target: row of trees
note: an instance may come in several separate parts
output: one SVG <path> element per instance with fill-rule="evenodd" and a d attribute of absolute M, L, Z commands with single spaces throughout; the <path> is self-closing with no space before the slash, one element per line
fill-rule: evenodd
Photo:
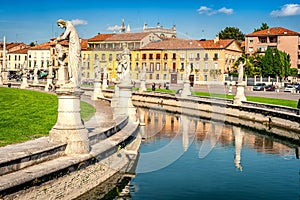
<path fill-rule="evenodd" d="M 277 77 L 281 79 L 290 76 L 297 76 L 298 72 L 298 70 L 294 68 L 291 68 L 290 59 L 290 55 L 277 49 L 273 49 L 268 47 L 264 55 L 259 54 L 258 52 L 251 55 L 243 53 L 243 54 L 234 64 L 231 73 L 233 76 L 237 75 L 237 70 L 238 66 L 241 62 L 245 62 L 244 70 L 245 76 L 251 77 L 258 76 L 268 77 L 269 76 L 275 78 Z"/>
<path fill-rule="evenodd" d="M 278 77 L 281 79 L 290 76 L 298 76 L 298 70 L 294 68 L 291 68 L 290 59 L 290 55 L 277 49 L 271 48 L 268 47 L 263 56 L 258 52 L 251 55 L 245 54 L 245 51 L 238 61 L 234 63 L 233 68 L 230 73 L 234 76 L 238 75 L 237 74 L 237 69 L 240 62 L 246 61 L 245 68 L 244 72 L 246 76 L 251 77 L 258 76 L 269 77 L 267 76 L 274 77 Z M 241 42 L 245 40 L 245 36 L 238 28 L 232 27 L 227 27 L 218 33 L 219 39 L 234 39 Z M 262 23 L 261 27 L 254 29 L 254 32 L 267 29 L 270 27 L 266 23 Z"/>

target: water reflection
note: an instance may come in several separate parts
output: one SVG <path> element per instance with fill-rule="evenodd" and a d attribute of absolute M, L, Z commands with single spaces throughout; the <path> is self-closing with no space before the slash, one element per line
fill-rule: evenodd
<path fill-rule="evenodd" d="M 117 188 L 113 189 L 115 195 L 114 199 L 200 199 L 243 199 L 299 199 L 299 164 L 297 159 L 299 154 L 299 146 L 276 140 L 273 138 L 245 128 L 233 126 L 219 122 L 203 120 L 189 116 L 169 113 L 155 109 L 138 108 L 139 118 L 141 123 L 140 132 L 143 139 L 138 164 L 135 175 L 121 184 L 117 184 Z M 112 196 L 105 196 L 104 199 L 112 199 Z"/>

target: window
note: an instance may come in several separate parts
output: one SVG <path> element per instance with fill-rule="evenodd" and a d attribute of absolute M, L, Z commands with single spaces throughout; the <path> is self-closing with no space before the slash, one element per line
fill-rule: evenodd
<path fill-rule="evenodd" d="M 142 59 L 146 59 L 146 54 L 142 54 Z"/>
<path fill-rule="evenodd" d="M 181 70 L 184 70 L 184 63 L 181 63 Z"/>
<path fill-rule="evenodd" d="M 167 80 L 167 74 L 164 74 L 163 76 L 163 80 Z"/>
<path fill-rule="evenodd" d="M 218 62 L 214 62 L 213 69 L 218 69 Z"/>
<path fill-rule="evenodd" d="M 156 74 L 156 80 L 159 80 L 159 74 Z"/>
<path fill-rule="evenodd" d="M 149 59 L 153 59 L 153 54 L 149 54 Z"/>
<path fill-rule="evenodd" d="M 160 54 L 156 54 L 156 59 L 160 59 Z"/>
<path fill-rule="evenodd" d="M 196 55 L 196 59 L 200 59 L 200 53 L 197 53 Z"/>
<path fill-rule="evenodd" d="M 204 69 L 208 69 L 208 62 L 205 62 L 204 65 Z"/>
<path fill-rule="evenodd" d="M 168 69 L 167 63 L 164 63 L 164 69 L 162 70 L 167 71 Z"/>
<path fill-rule="evenodd" d="M 160 63 L 156 63 L 156 71 L 160 71 Z"/>
<path fill-rule="evenodd" d="M 149 77 L 150 80 L 154 79 L 153 78 L 153 76 L 152 78 L 153 74 L 150 74 Z"/>
<path fill-rule="evenodd" d="M 254 39 L 253 41 L 253 38 L 249 38 L 249 43 L 253 43 Z"/>
<path fill-rule="evenodd" d="M 165 52 L 164 57 L 165 60 L 168 59 L 168 54 L 166 53 Z"/>
<path fill-rule="evenodd" d="M 204 58 L 206 61 L 208 58 L 208 53 L 205 53 Z"/>
<path fill-rule="evenodd" d="M 172 59 L 176 59 L 176 53 L 173 53 L 172 58 Z"/>
<path fill-rule="evenodd" d="M 204 81 L 207 81 L 208 79 L 208 75 L 204 75 Z"/>
<path fill-rule="evenodd" d="M 261 43 L 267 43 L 267 38 L 265 37 L 261 37 L 260 40 Z"/>
<path fill-rule="evenodd" d="M 154 63 L 150 63 L 150 72 L 154 72 Z"/>
<path fill-rule="evenodd" d="M 102 54 L 101 59 L 103 61 L 104 61 L 106 56 L 104 55 L 106 54 Z"/>
<path fill-rule="evenodd" d="M 214 59 L 218 59 L 219 55 L 218 57 L 218 53 L 214 53 Z"/>
<path fill-rule="evenodd" d="M 112 59 L 112 54 L 109 54 L 109 61 L 112 61 L 113 57 Z"/>

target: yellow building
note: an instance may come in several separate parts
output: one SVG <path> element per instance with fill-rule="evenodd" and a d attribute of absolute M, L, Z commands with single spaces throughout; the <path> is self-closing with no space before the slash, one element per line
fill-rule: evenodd
<path fill-rule="evenodd" d="M 142 66 L 145 65 L 147 70 L 146 78 L 147 82 L 154 82 L 159 84 L 163 84 L 167 82 L 175 83 L 183 83 L 184 76 L 188 65 L 191 68 L 190 77 L 191 84 L 206 84 L 209 82 L 223 82 L 229 71 L 233 63 L 241 56 L 242 52 L 241 48 L 235 40 L 220 40 L 217 38 L 214 40 L 190 40 L 174 38 L 172 39 L 167 39 L 157 42 L 152 42 L 135 51 L 131 52 L 134 64 L 131 75 L 133 80 L 138 81 L 141 71 Z"/>
<path fill-rule="evenodd" d="M 141 33 L 129 33 L 107 34 L 99 34 L 93 38 L 88 40 L 88 49 L 82 53 L 84 74 L 83 75 L 83 79 L 94 79 L 94 68 L 97 63 L 97 59 L 99 60 L 101 69 L 106 66 L 108 74 L 108 80 L 115 81 L 116 77 L 116 72 L 119 56 L 123 50 L 124 43 L 130 51 L 133 51 L 139 49 L 145 45 L 153 41 L 159 41 L 160 39 L 158 36 L 151 32 L 143 32 Z"/>

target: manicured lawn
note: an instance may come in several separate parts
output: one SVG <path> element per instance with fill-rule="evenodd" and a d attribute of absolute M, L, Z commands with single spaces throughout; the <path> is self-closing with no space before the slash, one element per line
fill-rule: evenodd
<path fill-rule="evenodd" d="M 16 143 L 26 141 L 35 138 L 47 135 L 52 128 L 55 124 L 57 119 L 57 96 L 40 92 L 27 90 L 23 90 L 14 88 L 4 88 L 0 87 L 0 146 L 4 146 L 8 144 Z M 84 120 L 88 120 L 95 112 L 94 108 L 90 105 L 84 102 L 81 102 L 81 115 Z"/>

